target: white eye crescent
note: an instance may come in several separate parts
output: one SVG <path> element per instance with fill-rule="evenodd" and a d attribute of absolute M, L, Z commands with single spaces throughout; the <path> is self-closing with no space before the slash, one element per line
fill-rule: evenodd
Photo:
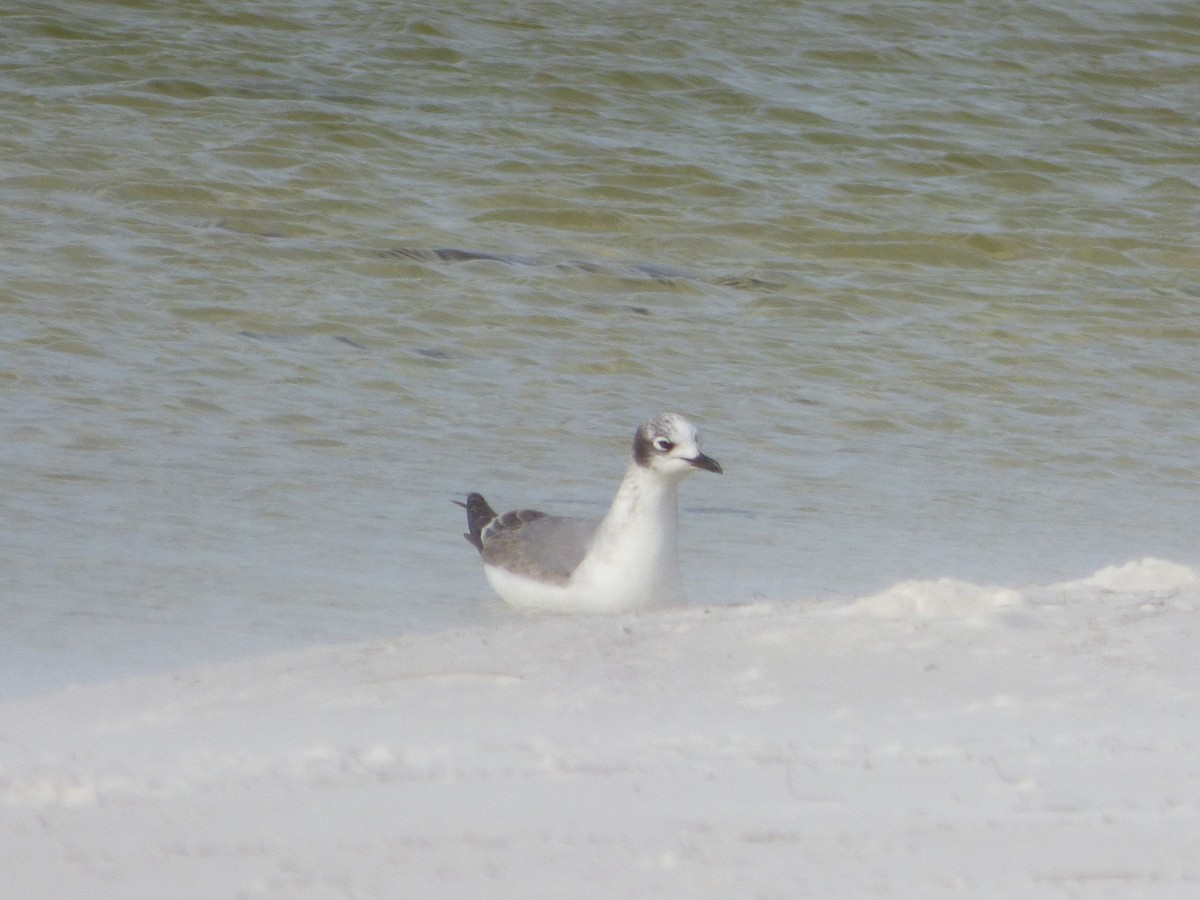
<path fill-rule="evenodd" d="M 657 437 L 653 443 L 655 448 L 663 453 L 668 452 L 674 448 L 674 445 L 671 441 L 664 437 Z"/>

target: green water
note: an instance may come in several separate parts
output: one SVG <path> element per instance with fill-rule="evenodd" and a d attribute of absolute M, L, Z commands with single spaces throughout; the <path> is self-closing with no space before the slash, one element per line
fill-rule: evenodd
<path fill-rule="evenodd" d="M 1146 553 L 1195 562 L 1200 339 L 1200 17 L 1188 3 L 863 4 L 315 4 L 213 2 L 188 4 L 26 4 L 0 14 L 0 494 L 7 538 L 0 550 L 0 601 L 16 666 L 100 672 L 497 618 L 451 499 L 476 488 L 496 503 L 593 514 L 608 502 L 636 422 L 663 408 L 688 413 L 729 475 L 684 485 L 685 566 L 695 602 L 843 597 L 909 578 L 948 575 L 1013 585 L 1081 575 Z"/>

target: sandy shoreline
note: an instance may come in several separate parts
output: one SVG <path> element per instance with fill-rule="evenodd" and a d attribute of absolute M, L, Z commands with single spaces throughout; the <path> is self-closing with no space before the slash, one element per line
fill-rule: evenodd
<path fill-rule="evenodd" d="M 942 581 L 899 586 L 883 595 L 841 605 L 766 604 L 596 619 L 516 619 L 502 626 L 317 649 L 158 676 L 89 686 L 0 704 L 0 863 L 12 896 L 69 898 L 863 896 L 1193 896 L 1200 888 L 1200 660 L 1200 577 L 1186 567 L 1146 560 L 1068 584 L 1015 591 Z"/>

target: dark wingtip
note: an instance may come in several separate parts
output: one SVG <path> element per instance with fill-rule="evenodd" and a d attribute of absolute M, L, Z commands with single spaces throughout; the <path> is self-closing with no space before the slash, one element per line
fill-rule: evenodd
<path fill-rule="evenodd" d="M 468 531 L 462 536 L 482 553 L 483 547 L 481 534 L 483 530 L 492 520 L 496 518 L 496 514 L 480 493 L 470 493 L 465 503 L 457 500 L 452 501 L 467 510 Z"/>

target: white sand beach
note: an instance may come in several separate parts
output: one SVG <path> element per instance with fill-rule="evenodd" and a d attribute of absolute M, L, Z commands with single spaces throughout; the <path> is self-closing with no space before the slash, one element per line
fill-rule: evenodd
<path fill-rule="evenodd" d="M 0 867 L 7 897 L 85 900 L 154 898 L 769 897 L 1194 897 L 1200 885 L 1200 574 L 1184 566 L 1146 559 L 1065 584 L 1018 589 L 935 581 L 899 585 L 879 596 L 838 603 L 765 603 L 608 618 L 516 618 L 502 626 L 323 648 L 146 678 L 85 686 L 0 704 Z"/>

